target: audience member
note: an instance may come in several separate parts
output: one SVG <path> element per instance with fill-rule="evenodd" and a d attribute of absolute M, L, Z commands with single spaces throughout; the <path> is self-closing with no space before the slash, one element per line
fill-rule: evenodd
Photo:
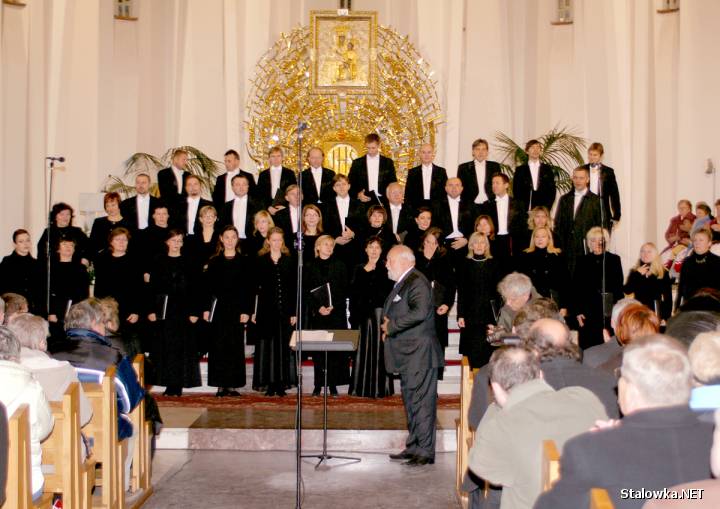
<path fill-rule="evenodd" d="M 589 348 L 583 351 L 583 364 L 593 367 L 598 367 L 612 357 L 618 352 L 622 352 L 622 346 L 618 341 L 616 334 L 611 335 L 607 330 L 604 336 L 604 343 Z M 633 298 L 623 298 L 616 302 L 612 310 L 610 320 L 610 330 L 616 331 L 619 317 L 623 310 L 628 306 L 632 304 L 639 304 L 640 302 Z"/>
<path fill-rule="evenodd" d="M 660 324 L 659 320 L 656 314 L 644 305 L 640 304 L 633 304 L 624 308 L 618 319 L 617 326 L 615 330 L 617 341 L 622 347 L 626 347 L 630 343 L 638 338 L 658 333 Z M 610 373 L 614 373 L 615 369 L 621 366 L 622 358 L 622 352 L 617 352 L 611 357 L 598 367 Z"/>
<path fill-rule="evenodd" d="M 708 422 L 712 421 L 712 412 L 720 408 L 720 331 L 699 333 L 689 346 L 688 352 L 694 385 L 692 390 L 689 404 L 691 409 L 702 414 Z"/>
<path fill-rule="evenodd" d="M 665 334 L 674 338 L 688 346 L 690 345 L 697 335 L 703 332 L 713 332 L 720 329 L 720 313 L 705 311 L 688 311 L 679 313 L 672 317 L 668 322 Z"/>
<path fill-rule="evenodd" d="M 683 261 L 678 284 L 676 308 L 702 288 L 712 288 L 720 291 L 720 257 L 710 252 L 712 237 L 710 230 L 702 229 L 692 234 L 692 245 L 693 253 Z"/>
<path fill-rule="evenodd" d="M 6 293 L 2 295 L 2 300 L 4 301 L 5 305 L 4 315 L 5 319 L 4 323 L 6 324 L 10 323 L 15 316 L 20 314 L 29 312 L 29 305 L 27 299 L 22 295 L 15 293 Z"/>
<path fill-rule="evenodd" d="M 662 320 L 666 320 L 671 316 L 672 308 L 672 283 L 668 272 L 663 265 L 656 246 L 649 242 L 642 245 L 639 258 L 635 265 L 631 268 L 624 286 L 623 290 L 626 295 L 633 295 L 638 301 L 656 312 Z"/>

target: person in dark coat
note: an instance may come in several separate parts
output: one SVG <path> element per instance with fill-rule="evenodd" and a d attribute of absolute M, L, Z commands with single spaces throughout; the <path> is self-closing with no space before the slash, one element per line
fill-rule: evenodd
<path fill-rule="evenodd" d="M 302 203 L 319 205 L 331 201 L 334 197 L 333 185 L 335 174 L 333 170 L 323 167 L 324 152 L 318 147 L 312 147 L 307 154 L 307 159 L 309 167 L 302 172 Z"/>
<path fill-rule="evenodd" d="M 336 242 L 334 255 L 344 262 L 349 272 L 360 262 L 361 237 L 363 225 L 365 221 L 365 207 L 360 201 L 350 196 L 350 184 L 347 175 L 338 174 L 334 177 L 333 188 L 335 196 L 323 203 L 323 225 L 326 232 L 334 237 Z"/>
<path fill-rule="evenodd" d="M 285 244 L 292 253 L 296 253 L 297 249 L 297 232 L 301 227 L 302 217 L 302 208 L 300 205 L 300 193 L 298 185 L 292 184 L 286 189 L 285 198 L 288 206 L 276 212 L 274 216 L 271 215 L 273 225 L 282 229 L 285 235 Z M 324 209 L 321 215 L 325 216 Z M 266 232 L 262 235 L 266 236 Z"/>
<path fill-rule="evenodd" d="M 382 205 L 387 213 L 387 221 L 388 227 L 395 237 L 397 243 L 401 243 L 413 222 L 410 208 L 404 204 L 404 188 L 399 182 L 392 182 L 386 190 L 386 194 L 381 200 Z"/>
<path fill-rule="evenodd" d="M 569 274 L 566 262 L 560 249 L 554 246 L 551 229 L 544 227 L 538 227 L 533 232 L 531 239 L 531 246 L 524 250 L 517 258 L 516 266 L 518 271 L 523 273 L 530 277 L 534 288 L 541 296 L 553 299 L 560 309 L 567 311 L 569 298 Z"/>
<path fill-rule="evenodd" d="M 270 149 L 268 153 L 270 167 L 260 172 L 255 193 L 255 198 L 259 203 L 262 208 L 266 208 L 273 215 L 278 211 L 287 206 L 284 197 L 288 186 L 297 183 L 294 171 L 283 166 L 283 153 L 281 147 L 275 146 Z"/>
<path fill-rule="evenodd" d="M 457 315 L 458 326 L 461 328 L 459 354 L 468 356 L 471 367 L 478 368 L 488 363 L 493 349 L 486 339 L 488 326 L 496 322 L 492 301 L 499 303 L 499 297 L 496 290 L 499 279 L 498 267 L 490 252 L 489 241 L 486 236 L 479 233 L 472 233 L 469 243 L 469 254 L 457 272 L 458 290 Z"/>
<path fill-rule="evenodd" d="M 152 216 L 152 223 L 144 230 L 138 231 L 134 238 L 133 247 L 140 261 L 144 274 L 149 274 L 153 261 L 159 256 L 164 255 L 167 249 L 165 241 L 169 227 L 170 216 L 168 208 L 164 203 L 160 203 L 154 210 Z"/>
<path fill-rule="evenodd" d="M 303 207 L 302 213 L 301 226 L 302 230 L 304 247 L 303 254 L 303 262 L 306 266 L 315 259 L 315 245 L 318 238 L 324 234 L 324 226 L 322 213 L 318 206 L 310 204 Z"/>
<path fill-rule="evenodd" d="M 602 212 L 603 226 L 611 232 L 615 225 L 620 222 L 621 214 L 621 209 L 620 194 L 614 169 L 603 164 L 602 160 L 604 152 L 604 148 L 602 144 L 598 142 L 593 142 L 588 149 L 588 164 L 582 165 L 589 170 L 590 181 L 589 187 L 592 192 L 600 198 L 602 207 Z"/>
<path fill-rule="evenodd" d="M 333 256 L 335 240 L 329 235 L 321 235 L 315 243 L 315 259 L 308 265 L 304 283 L 305 301 L 307 305 L 307 327 L 311 329 L 328 330 L 347 329 L 347 314 L 346 301 L 348 294 L 348 277 L 344 263 Z M 319 395 L 325 386 L 323 369 L 327 370 L 327 387 L 332 396 L 337 396 L 337 385 L 346 385 L 349 378 L 347 356 L 340 352 L 312 352 L 313 362 L 315 367 L 313 395 Z"/>
<path fill-rule="evenodd" d="M 252 233 L 243 245 L 241 242 L 241 251 L 245 254 L 249 256 L 251 260 L 255 260 L 259 252 L 265 245 L 270 230 L 276 226 L 274 222 L 273 217 L 267 210 L 261 210 L 255 213 L 253 220 L 253 226 Z M 290 209 L 284 209 L 277 213 L 276 216 L 283 212 Z"/>
<path fill-rule="evenodd" d="M 501 173 L 501 166 L 496 162 L 487 160 L 489 152 L 489 145 L 487 141 L 483 139 L 476 139 L 472 144 L 472 150 L 473 160 L 460 164 L 457 171 L 457 176 L 462 182 L 463 190 L 462 195 L 462 199 L 465 203 L 474 204 L 476 208 L 489 200 L 493 200 L 495 196 L 492 190 L 492 177 L 496 174 Z"/>
<path fill-rule="evenodd" d="M 692 375 L 685 348 L 676 341 L 666 336 L 655 335 L 642 338 L 627 346 L 623 357 L 618 386 L 618 398 L 624 417 L 619 421 L 601 422 L 601 429 L 579 435 L 565 443 L 561 455 L 559 480 L 535 502 L 534 509 L 575 509 L 589 506 L 590 488 L 601 488 L 607 491 L 616 509 L 640 509 L 646 501 L 639 490 L 660 491 L 680 483 L 704 479 L 710 477 L 710 451 L 712 443 L 713 424 L 700 421 L 688 405 L 692 386 Z M 668 448 L 668 444 L 675 444 L 671 452 Z"/>
<path fill-rule="evenodd" d="M 711 231 L 706 229 L 701 229 L 694 233 L 692 237 L 693 252 L 683 262 L 678 285 L 676 307 L 681 306 L 683 302 L 688 300 L 699 290 L 703 288 L 711 288 L 720 291 L 720 257 L 709 251 L 711 244 Z"/>
<path fill-rule="evenodd" d="M 555 221 L 555 230 L 558 235 L 560 247 L 565 255 L 571 275 L 574 271 L 577 259 L 586 253 L 585 236 L 590 229 L 601 225 L 599 198 L 587 188 L 589 178 L 587 169 L 577 167 L 573 172 L 573 177 L 574 190 L 562 196 L 559 203 Z"/>
<path fill-rule="evenodd" d="M 139 173 L 135 179 L 135 185 L 136 195 L 125 199 L 120 204 L 120 212 L 130 230 L 134 234 L 139 231 L 144 230 L 153 224 L 152 218 L 155 208 L 160 204 L 160 200 L 150 194 L 151 181 L 150 176 L 144 173 Z"/>
<path fill-rule="evenodd" d="M 187 151 L 183 149 L 176 149 L 173 153 L 170 166 L 166 168 L 162 169 L 158 172 L 158 187 L 160 198 L 170 207 L 175 207 L 177 203 L 181 201 L 183 197 L 187 196 L 186 185 L 186 180 L 192 174 L 185 169 L 189 156 Z"/>
<path fill-rule="evenodd" d="M 512 188 L 514 197 L 522 210 L 528 211 L 537 206 L 543 206 L 552 211 L 556 196 L 556 186 L 554 173 L 551 166 L 541 162 L 540 158 L 543 148 L 539 141 L 534 139 L 527 142 L 525 149 L 528 155 L 528 162 L 515 169 Z"/>
<path fill-rule="evenodd" d="M 183 230 L 186 235 L 191 236 L 198 234 L 202 228 L 200 211 L 206 206 L 212 206 L 212 202 L 206 199 L 201 197 L 201 181 L 196 175 L 189 175 L 185 180 L 185 186 L 186 194 L 175 201 L 171 215 L 173 227 Z M 217 210 L 215 214 L 217 218 Z"/>
<path fill-rule="evenodd" d="M 262 209 L 261 204 L 250 195 L 250 187 L 248 176 L 240 174 L 232 177 L 230 184 L 233 195 L 231 199 L 225 203 L 219 211 L 219 219 L 220 227 L 231 225 L 235 227 L 239 234 L 241 249 L 251 242 L 248 240 L 252 237 L 255 214 Z"/>
<path fill-rule="evenodd" d="M 484 214 L 490 217 L 495 228 L 494 241 L 492 247 L 493 256 L 500 263 L 503 274 L 507 274 L 513 270 L 513 263 L 512 256 L 520 251 L 514 247 L 521 245 L 525 227 L 527 223 L 525 210 L 518 206 L 518 202 L 508 195 L 509 183 L 509 177 L 501 172 L 492 177 L 492 185 L 494 198 L 484 203 L 481 209 Z"/>
<path fill-rule="evenodd" d="M 203 277 L 205 289 L 205 301 L 203 319 L 210 324 L 208 366 L 208 385 L 218 387 L 216 397 L 239 396 L 237 389 L 246 385 L 245 354 L 245 346 L 243 338 L 243 328 L 248 322 L 253 311 L 255 289 L 253 263 L 248 257 L 240 253 L 238 232 L 233 225 L 223 227 L 215 255 L 210 259 L 207 270 Z"/>
<path fill-rule="evenodd" d="M 434 203 L 432 214 L 432 225 L 438 227 L 443 231 L 444 239 L 443 243 L 448 252 L 456 270 L 462 265 L 467 249 L 468 238 L 473 231 L 475 209 L 472 203 L 462 199 L 463 184 L 459 178 L 448 178 L 445 189 L 446 193 L 442 199 Z"/>
<path fill-rule="evenodd" d="M 219 227 L 217 219 L 217 212 L 212 204 L 202 205 L 198 212 L 198 226 L 194 235 L 187 235 L 184 240 L 183 249 L 183 255 L 201 272 L 205 270 L 210 259 L 216 251 L 219 235 Z"/>
<path fill-rule="evenodd" d="M 369 205 L 374 204 L 380 204 L 380 199 L 389 184 L 397 181 L 394 163 L 392 159 L 380 154 L 380 137 L 375 133 L 370 133 L 365 138 L 366 154 L 353 160 L 348 174 L 352 196 Z"/>
<path fill-rule="evenodd" d="M 366 264 L 356 265 L 349 289 L 351 328 L 360 330 L 360 338 L 353 362 L 350 387 L 347 394 L 363 397 L 380 398 L 394 394 L 394 384 L 392 378 L 385 372 L 384 355 L 384 344 L 381 338 L 382 308 L 386 298 L 392 288 L 392 282 L 388 277 L 387 271 L 382 260 L 382 240 L 377 237 L 371 237 L 365 241 Z"/>
<path fill-rule="evenodd" d="M 74 239 L 76 244 L 75 255 L 75 259 L 88 266 L 90 257 L 90 247 L 87 235 L 78 227 L 72 226 L 72 222 L 74 215 L 74 211 L 68 204 L 60 202 L 53 205 L 50 214 L 50 231 L 46 228 L 38 242 L 37 249 L 38 260 L 43 267 L 47 265 L 48 236 L 50 239 L 50 245 L 49 252 L 51 256 L 56 256 L 59 239 L 70 237 Z"/>
<path fill-rule="evenodd" d="M 653 243 L 648 242 L 641 246 L 639 259 L 635 265 L 631 268 L 623 289 L 626 295 L 633 295 L 635 299 L 657 313 L 661 320 L 667 320 L 672 314 L 672 284 L 668 272 L 663 265 L 658 250 Z"/>
<path fill-rule="evenodd" d="M 579 346 L 584 349 L 603 343 L 603 329 L 609 328 L 609 319 L 613 304 L 623 297 L 623 273 L 620 256 L 606 251 L 606 246 L 609 242 L 609 236 L 608 231 L 595 226 L 587 234 L 587 241 L 589 253 L 578 260 L 575 273 L 572 278 L 574 293 L 572 304 L 572 316 L 577 319 L 579 327 Z M 603 280 L 605 284 L 603 296 Z"/>
<path fill-rule="evenodd" d="M 201 384 L 200 372 L 195 327 L 201 312 L 199 285 L 200 268 L 182 255 L 183 239 L 183 230 L 173 229 L 168 232 L 166 243 L 168 247 L 167 254 L 157 258 L 150 274 L 150 310 L 148 320 L 157 325 L 157 336 L 151 357 L 158 377 L 156 384 L 166 386 L 165 396 L 182 396 L 182 388 L 191 388 Z"/>
<path fill-rule="evenodd" d="M 366 216 L 367 220 L 366 224 L 360 229 L 360 241 L 363 245 L 367 239 L 371 237 L 379 237 L 383 242 L 383 252 L 382 259 L 384 260 L 387 253 L 392 246 L 399 243 L 396 236 L 393 233 L 388 220 L 388 215 L 385 209 L 380 205 L 371 205 L 367 210 Z"/>
<path fill-rule="evenodd" d="M 75 246 L 73 239 L 60 239 L 58 259 L 52 261 L 50 288 L 50 308 L 48 312 L 48 319 L 52 341 L 50 343 L 51 348 L 55 341 L 64 338 L 64 317 L 72 305 L 88 298 L 90 282 L 89 275 L 85 266 L 78 261 L 73 261 L 73 257 Z"/>
<path fill-rule="evenodd" d="M 404 459 L 409 466 L 418 467 L 434 463 L 435 447 L 437 391 L 437 375 L 444 362 L 439 342 L 435 336 L 434 318 L 435 314 L 430 283 L 414 266 L 414 255 L 407 246 L 395 246 L 389 251 L 387 259 L 388 275 L 396 284 L 384 303 L 382 330 L 385 336 L 385 364 L 387 372 L 400 373 L 402 395 L 407 417 L 409 434 L 403 452 L 389 455 L 391 459 Z"/>
<path fill-rule="evenodd" d="M 45 303 L 43 297 L 46 293 L 44 275 L 47 268 L 31 255 L 31 239 L 27 230 L 19 229 L 13 232 L 14 251 L 9 255 L 5 256 L 0 264 L 0 295 L 7 293 L 14 293 L 24 296 L 28 302 L 29 311 L 41 315 L 45 310 Z"/>
<path fill-rule="evenodd" d="M 255 266 L 257 303 L 256 314 L 251 317 L 252 321 L 257 324 L 258 334 L 255 349 L 253 373 L 253 390 L 267 390 L 266 395 L 284 396 L 286 389 L 296 384 L 297 371 L 295 364 L 295 356 L 291 351 L 289 345 L 292 329 L 296 323 L 296 296 L 297 286 L 296 263 L 284 243 L 284 234 L 280 228 L 275 227 L 269 231 L 267 245 L 260 253 Z"/>
<path fill-rule="evenodd" d="M 447 174 L 445 168 L 438 166 L 434 163 L 434 147 L 430 144 L 423 144 L 420 148 L 420 165 L 408 170 L 405 189 L 404 203 L 412 214 L 416 216 L 418 208 L 422 206 L 431 207 L 433 202 L 442 198 L 444 194 L 444 190 L 447 179 Z"/>
<path fill-rule="evenodd" d="M 427 206 L 421 206 L 415 209 L 415 214 L 414 221 L 411 225 L 406 236 L 403 240 L 403 244 L 409 247 L 414 252 L 418 251 L 422 246 L 422 240 L 427 230 L 431 227 L 432 221 L 432 209 Z"/>
<path fill-rule="evenodd" d="M 249 197 L 254 197 L 256 185 L 255 179 L 252 173 L 240 169 L 240 157 L 236 150 L 230 149 L 224 155 L 225 173 L 217 177 L 212 194 L 212 200 L 216 210 L 221 211 L 226 203 L 234 199 L 235 195 L 232 189 L 232 179 L 237 175 L 241 175 L 246 178 L 249 186 L 248 193 Z"/>
<path fill-rule="evenodd" d="M 100 254 L 106 252 L 109 246 L 109 236 L 111 231 L 116 228 L 121 227 L 129 229 L 131 225 L 122 217 L 120 206 L 120 196 L 117 192 L 105 193 L 104 200 L 104 208 L 107 215 L 103 217 L 96 218 L 93 222 L 90 235 L 91 261 L 95 261 Z"/>

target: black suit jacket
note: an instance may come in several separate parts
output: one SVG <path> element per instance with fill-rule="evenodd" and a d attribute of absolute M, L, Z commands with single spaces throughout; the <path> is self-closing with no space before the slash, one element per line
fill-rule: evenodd
<path fill-rule="evenodd" d="M 282 167 L 281 174 L 280 185 L 275 196 L 272 196 L 272 184 L 270 176 L 269 168 L 262 171 L 259 175 L 256 190 L 255 199 L 265 208 L 275 205 L 287 205 L 285 198 L 285 194 L 287 187 L 297 183 L 295 174 L 290 168 Z"/>
<path fill-rule="evenodd" d="M 182 193 L 177 193 L 177 182 L 171 166 L 158 171 L 158 186 L 161 199 L 167 204 L 171 206 L 177 202 L 180 196 L 186 196 L 185 185 L 186 179 L 191 174 L 187 171 L 183 172 Z"/>
<path fill-rule="evenodd" d="M 171 217 L 172 224 L 176 228 L 182 229 L 186 233 L 190 233 L 187 231 L 188 207 L 187 199 L 183 198 L 177 202 Z M 212 205 L 214 204 L 210 201 L 201 197 L 200 199 L 194 223 L 194 233 L 196 234 L 200 232 L 202 227 L 200 221 L 200 210 L 207 205 Z"/>
<path fill-rule="evenodd" d="M 335 237 L 342 235 L 342 226 L 335 196 L 332 199 L 322 204 L 323 224 L 324 232 Z M 346 227 L 350 229 L 358 236 L 361 229 L 367 221 L 365 219 L 365 208 L 360 201 L 351 197 L 348 209 L 348 216 L 345 221 Z"/>
<path fill-rule="evenodd" d="M 438 227 L 443 231 L 445 237 L 453 232 L 452 218 L 451 218 L 449 202 L 446 194 L 442 199 L 434 203 L 432 218 L 432 225 Z M 470 202 L 466 202 L 461 198 L 459 210 L 458 227 L 463 234 L 465 238 L 469 238 L 473 231 L 474 227 L 474 208 Z"/>
<path fill-rule="evenodd" d="M 226 172 L 225 174 L 218 176 L 212 194 L 212 200 L 218 212 L 221 211 L 226 202 L 225 198 L 226 194 L 226 190 L 228 186 L 231 186 L 231 182 L 228 182 L 228 175 Z M 238 175 L 244 175 L 249 180 L 249 190 L 248 192 L 249 196 L 254 197 L 255 193 L 256 184 L 254 176 L 250 173 L 240 169 Z"/>
<path fill-rule="evenodd" d="M 412 210 L 406 203 L 403 203 L 398 220 L 397 231 L 398 235 L 408 231 L 412 226 L 416 224 L 413 217 Z M 380 200 L 387 213 L 387 226 L 392 232 L 392 216 L 389 201 L 384 197 Z"/>
<path fill-rule="evenodd" d="M 512 183 L 513 197 L 518 203 L 526 211 L 537 206 L 545 206 L 548 210 L 552 210 L 556 195 L 556 187 L 554 174 L 551 166 L 541 162 L 538 175 L 538 187 L 537 191 L 533 191 L 532 177 L 528 163 L 516 168 Z"/>
<path fill-rule="evenodd" d="M 615 173 L 613 168 L 601 164 L 600 173 L 600 186 L 598 194 L 601 199 L 603 207 L 604 227 L 609 228 L 610 224 L 610 220 L 617 222 L 621 219 L 621 207 L 619 190 Z M 590 164 L 585 164 L 582 168 L 587 168 L 590 173 Z"/>
<path fill-rule="evenodd" d="M 261 208 L 260 204 L 250 196 L 248 194 L 245 228 L 246 239 L 252 237 L 254 228 L 254 219 L 255 213 L 262 209 Z M 219 220 L 222 227 L 229 225 L 234 225 L 233 216 L 235 201 L 233 198 L 233 200 L 226 202 L 220 210 L 219 216 Z"/>
<path fill-rule="evenodd" d="M 303 204 L 317 204 L 321 201 L 324 202 L 329 201 L 336 196 L 333 187 L 333 180 L 335 176 L 335 171 L 323 167 L 322 170 L 320 191 L 320 195 L 318 195 L 316 184 L 310 168 L 303 170 L 302 175 L 302 198 Z"/>
<path fill-rule="evenodd" d="M 405 188 L 404 203 L 412 213 L 419 207 L 424 205 L 430 206 L 433 201 L 442 199 L 445 194 L 445 186 L 447 179 L 447 174 L 445 168 L 432 164 L 430 192 L 430 200 L 424 200 L 422 172 L 422 165 L 416 166 L 408 171 Z"/>
<path fill-rule="evenodd" d="M 473 203 L 479 192 L 479 186 L 475 169 L 474 160 L 459 165 L 457 175 L 461 180 L 463 185 L 462 199 L 468 203 Z M 501 168 L 498 162 L 490 161 L 486 161 L 486 165 L 485 182 L 482 184 L 489 201 L 494 199 L 495 195 L 492 191 L 492 177 L 496 174 L 501 173 Z"/>
<path fill-rule="evenodd" d="M 555 230 L 561 245 L 559 246 L 570 260 L 585 253 L 585 236 L 590 229 L 601 224 L 600 215 L 600 202 L 598 197 L 588 190 L 578 206 L 577 213 L 574 213 L 574 189 L 560 198 L 555 220 Z"/>
<path fill-rule="evenodd" d="M 389 319 L 385 344 L 385 366 L 388 373 L 413 374 L 444 366 L 443 353 L 436 335 L 434 322 L 435 308 L 433 304 L 431 285 L 424 275 L 414 267 L 391 291 L 384 304 L 383 315 Z"/>
<path fill-rule="evenodd" d="M 130 225 L 133 230 L 137 231 L 139 228 L 138 213 L 137 200 L 137 196 L 133 196 L 122 201 L 120 205 L 121 214 L 126 223 Z M 151 195 L 149 196 L 148 226 L 154 224 L 152 217 L 154 211 L 160 203 L 159 199 Z"/>
<path fill-rule="evenodd" d="M 352 197 L 357 197 L 358 193 L 364 190 L 367 195 L 369 186 L 366 155 L 353 160 L 350 170 L 348 175 L 351 187 L 350 192 Z M 389 184 L 397 181 L 393 159 L 380 155 L 378 178 L 378 193 L 383 196 L 386 194 L 386 189 Z"/>
<path fill-rule="evenodd" d="M 509 198 L 507 223 L 508 233 L 511 237 L 513 244 L 517 248 L 513 249 L 514 253 L 519 252 L 518 248 L 522 246 L 525 232 L 527 229 L 527 215 L 525 211 L 518 207 L 517 201 L 512 198 Z M 490 216 L 497 234 L 499 223 L 496 198 L 492 198 L 483 204 L 481 208 L 481 213 Z"/>
<path fill-rule="evenodd" d="M 710 451 L 712 444 L 713 424 L 700 422 L 696 415 L 685 405 L 634 412 L 622 418 L 620 425 L 609 429 L 581 434 L 566 442 L 562 451 L 560 465 L 560 478 L 551 490 L 541 495 L 535 504 L 534 509 L 575 509 L 589 506 L 589 492 L 592 487 L 606 489 L 616 509 L 641 508 L 646 501 L 642 498 L 621 499 L 621 489 L 632 489 L 661 490 L 681 483 L 710 478 Z"/>

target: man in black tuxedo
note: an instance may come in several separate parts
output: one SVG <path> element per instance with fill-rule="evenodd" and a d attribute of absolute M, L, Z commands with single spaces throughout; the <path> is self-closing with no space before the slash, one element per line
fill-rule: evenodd
<path fill-rule="evenodd" d="M 601 225 L 599 198 L 588 189 L 589 176 L 587 168 L 579 167 L 573 171 L 572 177 L 574 189 L 561 197 L 559 203 L 555 221 L 555 230 L 558 236 L 561 248 L 566 257 L 570 273 L 573 275 L 577 258 L 585 254 L 585 237 L 590 228 Z"/>
<path fill-rule="evenodd" d="M 205 205 L 212 205 L 212 202 L 201 197 L 201 180 L 195 175 L 188 175 L 185 180 L 185 197 L 177 201 L 172 217 L 175 227 L 182 229 L 188 235 L 193 235 L 201 232 L 200 216 L 199 212 Z"/>
<path fill-rule="evenodd" d="M 259 211 L 260 207 L 254 199 L 249 194 L 250 185 L 248 177 L 243 174 L 236 174 L 231 181 L 231 188 L 234 194 L 234 198 L 223 205 L 220 214 L 220 221 L 223 226 L 232 225 L 237 229 L 242 249 L 243 245 L 248 238 L 252 236 L 254 227 L 254 219 L 255 213 Z"/>
<path fill-rule="evenodd" d="M 474 223 L 474 207 L 461 199 L 463 188 L 461 180 L 456 177 L 447 179 L 445 188 L 446 194 L 442 199 L 434 203 L 431 222 L 442 230 L 445 239 L 444 243 L 456 270 L 467 253 L 467 246 L 468 240 L 473 231 Z"/>
<path fill-rule="evenodd" d="M 527 216 L 525 212 L 517 207 L 517 202 L 508 195 L 510 181 L 507 175 L 499 173 L 492 177 L 492 188 L 494 197 L 486 202 L 482 207 L 483 213 L 491 217 L 496 231 L 492 254 L 494 258 L 498 259 L 508 273 L 511 267 L 511 256 L 519 254 L 522 245 L 523 235 L 527 229 Z"/>
<path fill-rule="evenodd" d="M 602 206 L 603 226 L 611 233 L 613 227 L 620 221 L 621 215 L 621 207 L 619 190 L 615 173 L 613 168 L 606 166 L 602 163 L 604 148 L 602 143 L 596 142 L 591 144 L 588 150 L 588 159 L 589 163 L 583 166 L 589 169 L 590 179 L 589 187 L 592 192 L 600 197 Z"/>
<path fill-rule="evenodd" d="M 399 453 L 390 455 L 391 459 L 407 460 L 406 465 L 420 466 L 434 463 L 435 450 L 437 385 L 438 368 L 444 366 L 442 349 L 436 335 L 434 321 L 434 308 L 430 283 L 421 272 L 414 268 L 415 260 L 413 253 L 407 246 L 395 246 L 387 254 L 388 277 L 397 282 L 384 303 L 382 328 L 383 332 L 385 368 L 388 373 L 400 373 L 401 391 L 407 417 L 409 434 L 405 449 Z"/>
<path fill-rule="evenodd" d="M 468 162 L 463 163 L 458 166 L 457 176 L 461 179 L 463 186 L 462 200 L 469 204 L 474 202 L 476 209 L 483 203 L 494 198 L 492 190 L 492 177 L 496 174 L 501 172 L 501 166 L 496 162 L 487 160 L 489 152 L 489 145 L 487 141 L 483 139 L 478 139 L 473 142 L 472 147 L 473 160 Z"/>
<path fill-rule="evenodd" d="M 287 205 L 284 198 L 287 187 L 292 184 L 297 184 L 295 173 L 290 169 L 282 166 L 283 158 L 283 153 L 281 147 L 275 146 L 269 150 L 268 154 L 270 167 L 259 174 L 256 191 L 256 200 L 273 215 Z"/>
<path fill-rule="evenodd" d="M 333 189 L 335 197 L 323 204 L 322 212 L 325 232 L 335 238 L 335 255 L 344 262 L 348 270 L 348 274 L 352 274 L 354 266 L 360 258 L 359 254 L 364 246 L 359 246 L 355 235 L 361 231 L 364 214 L 364 206 L 360 201 L 351 197 L 349 193 L 350 187 L 348 176 L 341 174 L 336 174 L 334 178 Z"/>
<path fill-rule="evenodd" d="M 134 232 L 142 230 L 153 224 L 152 219 L 152 215 L 155 209 L 159 205 L 159 201 L 156 197 L 149 195 L 151 180 L 149 175 L 142 173 L 136 176 L 135 183 L 136 195 L 127 199 L 123 200 L 120 206 L 121 213 L 123 217 L 131 227 Z"/>
<path fill-rule="evenodd" d="M 302 171 L 302 200 L 304 204 L 319 204 L 330 201 L 335 195 L 332 189 L 335 172 L 327 168 L 322 167 L 322 163 L 324 158 L 324 153 L 320 147 L 313 147 L 308 151 L 307 158 L 309 168 Z"/>
<path fill-rule="evenodd" d="M 185 168 L 188 160 L 188 152 L 183 149 L 178 149 L 173 152 L 171 162 L 171 166 L 163 169 L 158 172 L 158 185 L 160 197 L 167 205 L 172 207 L 181 201 L 181 197 L 187 196 L 185 182 L 187 177 L 191 175 Z"/>
<path fill-rule="evenodd" d="M 247 179 L 249 186 L 248 196 L 254 196 L 256 184 L 254 177 L 251 173 L 240 169 L 240 158 L 237 151 L 230 149 L 224 155 L 224 162 L 226 169 L 226 173 L 217 177 L 215 185 L 212 194 L 212 200 L 217 210 L 221 211 L 226 202 L 234 199 L 235 193 L 233 192 L 231 182 L 235 175 L 244 175 Z"/>
<path fill-rule="evenodd" d="M 421 164 L 409 170 L 407 176 L 404 203 L 413 215 L 419 206 L 431 206 L 433 201 L 441 199 L 444 194 L 444 190 L 447 179 L 447 174 L 445 169 L 434 164 L 434 150 L 432 144 L 423 144 L 420 149 L 420 158 Z"/>
<path fill-rule="evenodd" d="M 300 199 L 299 185 L 293 184 L 287 187 L 285 194 L 285 199 L 287 206 L 281 210 L 277 211 L 273 219 L 276 226 L 283 230 L 286 246 L 291 250 L 296 250 L 296 245 L 295 241 L 298 229 L 301 229 L 301 217 L 302 213 Z"/>
<path fill-rule="evenodd" d="M 354 196 L 364 203 L 373 201 L 377 204 L 382 204 L 379 200 L 382 194 L 390 183 L 397 181 L 393 160 L 380 154 L 380 137 L 375 133 L 370 133 L 364 138 L 367 151 L 366 155 L 353 160 L 349 173 L 350 185 Z"/>
<path fill-rule="evenodd" d="M 642 508 L 646 500 L 639 496 L 640 490 L 654 491 L 710 477 L 710 452 L 713 440 L 713 423 L 700 421 L 688 405 L 692 387 L 692 375 L 685 348 L 674 339 L 659 334 L 633 340 L 624 350 L 618 385 L 618 399 L 624 417 L 619 421 L 600 423 L 600 430 L 584 433 L 566 442 L 562 450 L 560 478 L 549 491 L 542 494 L 534 505 L 534 509 L 573 509 L 589 506 L 589 494 L 592 487 L 606 489 L 616 509 Z"/>
<path fill-rule="evenodd" d="M 513 197 L 524 210 L 528 211 L 537 206 L 545 206 L 548 210 L 552 210 L 556 195 L 556 188 L 555 179 L 552 167 L 540 161 L 540 157 L 542 153 L 542 144 L 537 140 L 529 140 L 525 149 L 528 155 L 528 162 L 516 168 L 514 175 L 512 187 L 513 191 Z"/>
<path fill-rule="evenodd" d="M 413 224 L 413 218 L 409 208 L 404 203 L 404 197 L 405 189 L 399 182 L 393 182 L 386 188 L 386 196 L 384 196 L 382 202 L 388 216 L 388 222 L 396 238 L 398 243 L 402 243 L 403 240 L 408 231 Z"/>

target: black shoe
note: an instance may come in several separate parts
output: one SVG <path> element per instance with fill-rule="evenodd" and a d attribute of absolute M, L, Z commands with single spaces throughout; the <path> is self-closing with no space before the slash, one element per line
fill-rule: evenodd
<path fill-rule="evenodd" d="M 338 396 L 338 392 L 336 386 L 329 386 L 329 392 L 331 396 L 336 397 Z"/>
<path fill-rule="evenodd" d="M 389 457 L 392 460 L 410 460 L 415 458 L 416 457 L 412 454 L 405 451 L 395 454 L 390 454 Z"/>
<path fill-rule="evenodd" d="M 274 396 L 275 395 L 275 391 L 271 389 L 269 389 L 265 392 L 265 396 L 270 397 Z"/>
<path fill-rule="evenodd" d="M 227 395 L 231 397 L 240 397 L 241 395 L 237 390 L 231 389 L 230 390 L 226 390 Z"/>
<path fill-rule="evenodd" d="M 413 466 L 413 467 L 418 466 L 422 466 L 430 464 L 434 464 L 434 459 L 426 457 L 419 456 L 415 456 L 414 458 L 404 463 L 404 465 Z"/>
<path fill-rule="evenodd" d="M 317 386 L 316 385 L 312 393 L 313 396 L 320 396 L 321 392 L 321 388 Z"/>
<path fill-rule="evenodd" d="M 219 397 L 218 398 L 227 396 L 228 394 L 226 390 L 221 388 L 219 388 L 216 393 L 215 397 Z"/>
<path fill-rule="evenodd" d="M 276 394 L 279 397 L 283 397 L 287 396 L 287 394 L 285 390 L 281 389 L 277 391 Z"/>

